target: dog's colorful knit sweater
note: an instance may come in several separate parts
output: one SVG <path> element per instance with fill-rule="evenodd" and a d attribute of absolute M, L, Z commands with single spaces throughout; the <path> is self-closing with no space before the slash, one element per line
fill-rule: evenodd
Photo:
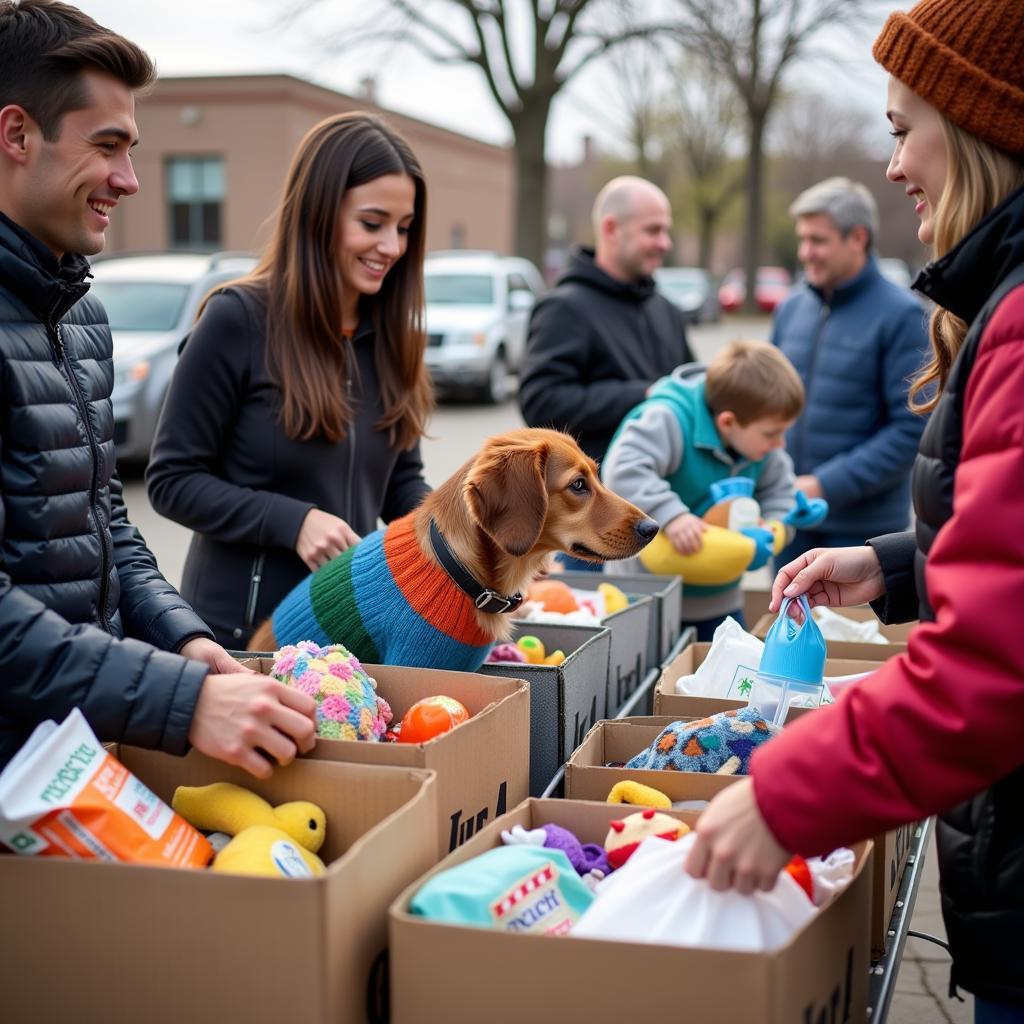
<path fill-rule="evenodd" d="M 493 639 L 478 626 L 474 604 L 441 567 L 425 558 L 415 535 L 412 513 L 367 536 L 302 581 L 284 598 L 272 615 L 273 630 L 279 646 L 310 640 L 322 645 L 341 643 L 362 662 L 473 671 L 480 667 L 493 645 Z"/>

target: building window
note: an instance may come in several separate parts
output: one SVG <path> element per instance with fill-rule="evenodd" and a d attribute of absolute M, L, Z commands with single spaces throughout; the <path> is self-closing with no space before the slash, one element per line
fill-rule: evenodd
<path fill-rule="evenodd" d="M 224 190 L 224 162 L 218 157 L 169 158 L 167 162 L 168 203 L 170 223 L 170 243 L 172 247 L 184 247 L 214 249 L 222 245 L 221 219 Z"/>

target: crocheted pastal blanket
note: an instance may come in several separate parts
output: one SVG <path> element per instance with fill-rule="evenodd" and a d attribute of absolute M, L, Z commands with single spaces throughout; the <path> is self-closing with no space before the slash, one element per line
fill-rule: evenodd
<path fill-rule="evenodd" d="M 274 634 L 279 646 L 309 639 L 323 646 L 340 642 L 362 662 L 473 671 L 480 667 L 493 645 L 493 639 L 478 626 L 474 605 L 443 569 L 426 558 L 415 536 L 412 513 L 373 533 L 306 578 L 288 594 L 272 615 Z"/>

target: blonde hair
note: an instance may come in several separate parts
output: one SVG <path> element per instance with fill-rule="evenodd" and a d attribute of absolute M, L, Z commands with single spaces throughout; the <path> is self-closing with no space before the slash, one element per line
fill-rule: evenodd
<path fill-rule="evenodd" d="M 763 341 L 737 340 L 727 345 L 709 362 L 705 384 L 705 400 L 714 415 L 730 410 L 742 426 L 772 416 L 785 420 L 795 419 L 803 409 L 805 396 L 801 379 L 788 359 L 773 345 Z"/>
<path fill-rule="evenodd" d="M 1000 202 L 1024 183 L 1024 164 L 940 115 L 946 150 L 948 173 L 944 188 L 935 210 L 933 255 L 936 259 L 949 252 Z M 926 413 L 934 407 L 945 384 L 952 364 L 968 331 L 967 323 L 948 310 L 938 306 L 931 316 L 930 327 L 933 357 L 911 384 L 909 395 L 910 408 L 917 413 Z"/>

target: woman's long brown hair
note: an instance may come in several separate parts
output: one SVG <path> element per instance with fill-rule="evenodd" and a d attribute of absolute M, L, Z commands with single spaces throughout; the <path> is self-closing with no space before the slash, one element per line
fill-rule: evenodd
<path fill-rule="evenodd" d="M 424 361 L 425 337 L 423 328 L 426 189 L 421 167 L 405 140 L 379 118 L 362 112 L 331 116 L 313 127 L 302 140 L 288 173 L 283 199 L 276 213 L 273 237 L 256 268 L 235 285 L 254 289 L 267 304 L 267 371 L 282 390 L 280 419 L 288 437 L 305 440 L 320 436 L 333 443 L 343 438 L 353 417 L 343 384 L 357 371 L 350 343 L 342 339 L 342 282 L 336 261 L 340 245 L 341 204 L 345 192 L 387 174 L 408 174 L 415 186 L 414 217 L 410 226 L 406 252 L 385 277 L 379 294 L 363 299 L 361 310 L 370 312 L 374 330 L 375 359 L 384 411 L 375 428 L 388 431 L 391 442 L 406 450 L 422 436 L 433 402 L 433 391 Z"/>
<path fill-rule="evenodd" d="M 962 129 L 942 115 L 941 120 L 946 149 L 948 173 L 942 194 L 935 207 L 933 258 L 942 257 L 971 232 L 984 216 L 1024 182 L 1024 164 Z M 931 315 L 930 328 L 932 347 L 931 359 L 911 385 L 909 395 L 911 410 L 925 414 L 935 406 L 944 387 L 952 364 L 967 334 L 967 323 L 948 310 L 938 306 Z"/>

